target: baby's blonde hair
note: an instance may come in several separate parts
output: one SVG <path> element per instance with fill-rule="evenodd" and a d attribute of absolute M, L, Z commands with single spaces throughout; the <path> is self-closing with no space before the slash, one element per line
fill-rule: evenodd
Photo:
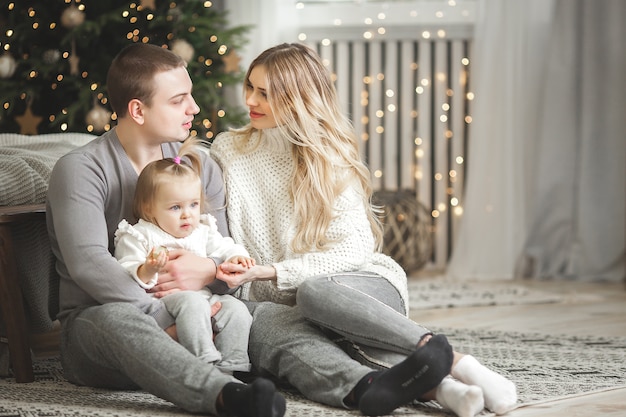
<path fill-rule="evenodd" d="M 167 181 L 192 180 L 200 180 L 201 176 L 201 161 L 199 153 L 202 141 L 193 136 L 184 141 L 175 158 L 167 158 L 151 162 L 142 170 L 139 176 L 136 187 L 133 204 L 133 213 L 136 218 L 155 223 L 155 220 L 151 214 L 153 203 L 161 185 Z M 203 187 L 201 185 L 200 190 L 201 211 L 204 212 L 205 206 Z"/>

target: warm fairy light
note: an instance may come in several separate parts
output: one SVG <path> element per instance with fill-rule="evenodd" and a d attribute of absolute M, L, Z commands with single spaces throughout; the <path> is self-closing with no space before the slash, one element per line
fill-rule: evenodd
<path fill-rule="evenodd" d="M 459 202 L 458 198 L 454 197 L 453 196 L 450 200 L 450 205 L 454 207 L 458 206 Z"/>
<path fill-rule="evenodd" d="M 425 39 L 430 39 L 431 35 L 429 31 L 423 31 L 422 33 L 422 37 Z"/>
<path fill-rule="evenodd" d="M 298 36 L 298 40 L 303 41 L 305 41 L 307 39 L 307 35 L 304 33 L 300 33 Z"/>
<path fill-rule="evenodd" d="M 379 18 L 377 19 L 384 20 L 386 17 L 385 13 L 381 13 L 383 12 L 379 13 L 377 17 Z"/>
<path fill-rule="evenodd" d="M 321 43 L 323 46 L 327 46 L 331 45 L 331 40 L 327 38 L 326 38 L 322 40 Z"/>
<path fill-rule="evenodd" d="M 371 32 L 369 31 L 367 31 L 363 33 L 363 37 L 366 39 L 371 39 L 373 36 Z"/>
<path fill-rule="evenodd" d="M 463 208 L 462 206 L 458 206 L 454 208 L 454 213 L 456 216 L 460 216 L 463 215 Z"/>
<path fill-rule="evenodd" d="M 464 158 L 461 156 L 457 156 L 455 160 L 457 164 L 461 165 L 462 164 L 464 163 Z"/>
<path fill-rule="evenodd" d="M 300 9 L 298 10 L 304 9 L 305 6 L 304 3 L 300 2 L 297 2 L 296 5 L 296 9 Z"/>

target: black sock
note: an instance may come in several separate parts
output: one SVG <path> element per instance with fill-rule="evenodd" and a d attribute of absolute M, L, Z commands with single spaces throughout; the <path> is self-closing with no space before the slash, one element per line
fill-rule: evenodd
<path fill-rule="evenodd" d="M 276 392 L 276 388 L 272 382 L 263 378 L 259 378 L 250 384 L 244 384 L 231 382 L 226 384 L 222 390 L 222 398 L 226 414 L 230 416 L 243 417 L 283 417 L 286 409 L 285 399 L 280 393 Z"/>
<path fill-rule="evenodd" d="M 444 335 L 436 335 L 431 338 L 429 342 L 419 348 L 402 362 L 387 370 L 368 374 L 358 383 L 354 390 L 355 398 L 361 412 L 366 415 L 373 416 L 387 415 L 397 408 L 406 404 L 420 397 L 437 386 L 446 375 L 450 373 L 453 357 L 452 348 Z"/>

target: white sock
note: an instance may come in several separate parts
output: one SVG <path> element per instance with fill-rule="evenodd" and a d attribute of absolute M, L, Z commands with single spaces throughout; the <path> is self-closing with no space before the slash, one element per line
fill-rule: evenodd
<path fill-rule="evenodd" d="M 483 392 L 481 388 L 475 385 L 467 385 L 449 376 L 444 378 L 436 390 L 435 398 L 443 407 L 454 412 L 459 417 L 473 417 L 482 411 L 484 406 Z"/>
<path fill-rule="evenodd" d="M 517 402 L 517 397 L 516 388 L 512 381 L 497 373 L 489 369 L 483 365 L 471 355 L 464 355 L 451 370 L 451 375 L 466 384 L 479 386 L 483 390 L 485 406 L 490 410 L 499 415 L 503 414 L 513 409 Z"/>

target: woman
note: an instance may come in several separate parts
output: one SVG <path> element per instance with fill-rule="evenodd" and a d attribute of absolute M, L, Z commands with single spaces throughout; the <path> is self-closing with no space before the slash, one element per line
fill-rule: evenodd
<path fill-rule="evenodd" d="M 515 388 L 510 381 L 484 367 L 472 357 L 453 352 L 443 335 L 434 335 L 425 328 L 408 319 L 408 295 L 405 272 L 393 260 L 379 252 L 382 241 L 382 229 L 371 202 L 370 174 L 359 158 L 357 139 L 347 118 L 342 115 L 333 84 L 318 55 L 308 47 L 298 44 L 282 44 L 265 51 L 252 62 L 245 79 L 246 103 L 250 110 L 250 125 L 217 136 L 210 153 L 223 169 L 227 189 L 229 226 L 234 241 L 243 244 L 258 264 L 248 269 L 229 263 L 221 264 L 217 276 L 231 287 L 243 285 L 240 298 L 258 302 L 250 304 L 253 317 L 249 348 L 252 363 L 257 370 L 286 380 L 310 399 L 335 406 L 357 408 L 365 415 L 384 415 L 416 399 L 435 399 L 460 416 L 474 416 L 486 406 L 496 413 L 506 412 L 517 403 Z"/>

